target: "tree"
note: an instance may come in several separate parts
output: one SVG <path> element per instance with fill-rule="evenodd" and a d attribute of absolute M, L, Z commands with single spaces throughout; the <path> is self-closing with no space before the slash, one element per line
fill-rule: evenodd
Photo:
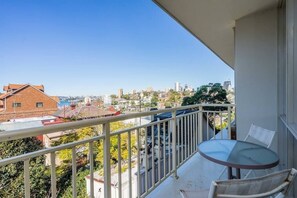
<path fill-rule="evenodd" d="M 115 164 L 114 165 L 118 163 L 118 140 L 117 136 L 113 136 L 110 138 L 110 142 L 111 164 Z M 126 160 L 128 159 L 128 133 L 123 133 L 121 136 L 121 160 L 125 161 Z M 130 128 L 134 125 L 130 124 L 126 124 L 123 122 L 114 122 L 113 124 L 112 122 L 110 128 L 111 132 L 120 130 L 128 128 Z M 96 158 L 96 161 L 103 165 L 103 157 L 104 153 L 102 152 L 103 150 L 103 143 L 101 142 L 99 143 L 99 147 L 98 149 L 99 151 Z M 135 148 L 136 140 L 136 136 L 131 134 L 131 139 L 132 153 L 135 153 L 136 151 L 136 146 Z"/>
<path fill-rule="evenodd" d="M 0 167 L 0 197 L 24 197 L 24 162 L 19 162 Z M 44 156 L 38 156 L 40 157 L 31 158 L 29 163 L 30 177 L 30 188 L 31 197 L 49 197 L 50 185 L 50 176 L 49 171 L 44 165 L 45 160 Z M 34 137 L 16 140 L 8 141 L 0 143 L 0 159 L 4 159 L 10 157 L 17 156 L 25 153 L 29 153 L 34 151 L 41 150 L 43 147 L 41 141 Z"/>
<path fill-rule="evenodd" d="M 227 94 L 225 89 L 223 89 L 220 83 L 216 83 L 211 86 L 209 85 L 204 85 L 199 88 L 195 94 L 191 97 L 185 97 L 182 104 L 183 106 L 187 105 L 202 104 L 229 104 L 229 102 L 227 98 Z M 214 111 L 222 111 L 227 109 L 227 107 L 217 106 L 219 107 L 217 107 L 206 106 L 202 108 L 205 110 Z M 218 131 L 225 127 L 227 125 L 224 121 L 221 128 L 221 124 L 216 125 L 216 123 L 214 123 L 215 126 L 217 130 Z M 212 123 L 215 119 L 215 114 L 218 114 L 216 113 L 208 115 L 209 123 Z"/>
<path fill-rule="evenodd" d="M 64 149 L 66 150 L 59 151 L 58 154 L 59 159 L 62 160 L 62 164 L 57 168 L 57 174 L 58 182 L 57 186 L 58 190 L 58 197 L 71 197 L 71 177 L 72 171 L 71 167 L 72 153 L 71 149 Z M 78 155 L 77 159 L 78 163 L 77 165 L 78 169 L 77 173 L 78 177 L 77 179 L 78 197 L 87 197 L 85 190 L 85 182 L 84 177 L 88 174 L 89 170 L 85 170 L 85 166 L 88 162 L 87 157 L 89 149 L 88 144 L 80 145 L 76 147 L 77 151 L 81 151 L 76 154 Z M 77 141 L 89 138 L 99 134 L 98 131 L 101 131 L 93 127 L 87 127 L 78 129 L 67 135 L 63 136 L 53 144 L 56 145 L 65 144 L 71 142 Z M 99 140 L 94 142 L 94 152 L 96 164 L 96 170 L 101 170 L 103 167 L 103 142 Z M 111 160 L 111 164 L 116 165 L 118 161 L 118 143 L 117 136 L 112 136 L 110 142 Z M 121 135 L 122 140 L 121 143 L 121 158 L 125 166 L 125 161 L 128 157 L 128 146 L 127 142 L 129 134 L 125 133 Z M 112 132 L 132 127 L 132 124 L 126 124 L 123 122 L 115 122 L 110 124 L 110 128 L 111 132 Z M 131 145 L 136 145 L 136 136 L 131 134 Z M 135 147 L 132 147 L 132 152 L 135 153 L 136 149 Z"/>
<path fill-rule="evenodd" d="M 116 99 L 118 97 L 114 94 L 113 94 L 109 96 L 113 99 Z"/>
<path fill-rule="evenodd" d="M 57 168 L 57 185 L 58 197 L 67 197 L 67 191 L 71 186 L 72 166 L 71 168 L 72 154 L 72 150 L 70 149 L 65 149 L 63 150 L 62 150 L 57 153 L 57 157 L 61 160 L 61 164 Z M 94 127 L 86 127 L 78 129 L 69 132 L 68 134 L 61 137 L 56 141 L 51 146 L 55 146 L 68 143 L 90 138 L 98 134 L 98 130 Z M 83 171 L 83 167 L 88 163 L 87 159 L 88 151 L 88 144 L 84 144 L 76 146 L 77 155 L 77 167 L 81 169 L 78 170 Z M 98 148 L 98 143 L 94 141 L 94 148 Z M 79 189 L 80 193 L 85 192 L 81 190 L 83 189 Z M 79 183 L 78 187 L 82 185 L 80 184 Z M 79 171 L 78 174 L 80 174 Z"/>
<path fill-rule="evenodd" d="M 159 98 L 158 97 L 158 93 L 156 92 L 155 91 L 151 99 L 151 107 L 156 107 L 158 104 Z"/>
<path fill-rule="evenodd" d="M 180 93 L 175 91 L 171 89 L 168 93 L 167 100 L 165 102 L 166 106 L 175 106 L 175 104 L 179 103 L 180 105 L 181 99 L 181 95 Z"/>
<path fill-rule="evenodd" d="M 229 104 L 229 102 L 227 98 L 227 94 L 225 89 L 223 89 L 220 83 L 216 83 L 212 86 L 206 85 L 201 86 L 195 94 L 191 97 L 185 97 L 183 100 L 182 106 L 189 105 L 205 103 L 206 104 Z M 223 110 L 226 108 L 222 107 L 206 107 L 203 109 L 208 110 Z"/>
<path fill-rule="evenodd" d="M 123 99 L 130 100 L 130 95 L 128 94 L 124 94 L 122 97 Z"/>
<path fill-rule="evenodd" d="M 59 140 L 58 140 L 53 143 L 53 146 L 64 144 L 81 140 L 86 139 L 92 137 L 97 134 L 95 128 L 91 127 L 83 127 L 85 128 L 78 129 L 71 132 L 70 133 L 59 138 Z M 66 149 L 58 152 L 58 158 L 64 162 L 66 164 L 71 162 L 72 158 L 72 153 L 71 149 Z M 78 150 L 83 150 L 82 156 L 83 155 L 85 158 L 88 152 L 88 145 L 86 144 L 83 145 L 80 145 L 75 148 Z"/>

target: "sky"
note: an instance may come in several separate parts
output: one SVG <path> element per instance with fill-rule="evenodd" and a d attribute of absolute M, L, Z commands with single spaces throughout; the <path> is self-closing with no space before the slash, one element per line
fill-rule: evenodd
<path fill-rule="evenodd" d="M 174 88 L 175 82 L 180 82 L 183 87 L 186 83 L 195 89 L 204 84 L 219 82 L 220 83 L 230 79 L 234 87 L 234 71 L 187 31 L 150 0 L 16 0 L 0 0 L 0 87 L 12 83 L 44 84 L 45 92 L 51 95 L 67 96 L 116 94 L 121 87 L 125 93 L 135 90 L 140 90 L 152 87 L 156 90 L 163 90 L 167 88 Z"/>

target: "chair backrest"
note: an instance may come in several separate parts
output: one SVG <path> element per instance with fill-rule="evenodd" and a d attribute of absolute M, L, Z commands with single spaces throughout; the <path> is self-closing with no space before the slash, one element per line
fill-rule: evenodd
<path fill-rule="evenodd" d="M 262 143 L 268 148 L 269 148 L 271 144 L 275 134 L 275 131 L 268 130 L 259 126 L 252 124 L 251 126 L 248 134 L 244 140 L 245 141 L 247 141 L 248 138 L 251 137 Z"/>
<path fill-rule="evenodd" d="M 266 197 L 277 194 L 282 193 L 283 195 L 287 195 L 294 179 L 297 173 L 297 171 L 293 168 L 274 173 L 261 177 L 249 179 L 235 180 L 217 181 L 213 181 L 209 193 L 208 198 L 220 198 L 224 197 L 233 198 L 240 198 L 247 197 L 251 198 Z"/>

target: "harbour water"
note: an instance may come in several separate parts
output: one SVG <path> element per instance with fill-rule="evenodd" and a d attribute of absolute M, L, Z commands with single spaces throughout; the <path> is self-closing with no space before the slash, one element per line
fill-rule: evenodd
<path fill-rule="evenodd" d="M 67 100 L 63 100 L 58 103 L 58 108 L 68 107 L 70 104 L 71 103 Z"/>

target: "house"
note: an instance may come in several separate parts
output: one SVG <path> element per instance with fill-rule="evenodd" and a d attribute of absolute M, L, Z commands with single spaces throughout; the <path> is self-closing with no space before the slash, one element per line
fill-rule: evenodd
<path fill-rule="evenodd" d="M 45 116 L 50 115 L 56 111 L 57 111 L 57 104 L 58 102 L 56 97 L 51 97 L 45 94 L 43 85 L 18 84 L 17 84 L 10 84 L 2 88 L 6 92 L 0 95 L 0 121 L 6 121 L 18 118 L 23 118 Z"/>
<path fill-rule="evenodd" d="M 96 118 L 101 117 L 105 117 L 110 116 L 119 115 L 119 112 L 115 111 L 117 110 L 111 109 L 105 110 L 98 107 L 90 104 L 80 106 L 74 105 L 76 104 L 72 104 L 68 107 L 65 107 L 56 111 L 53 115 L 59 118 L 68 119 L 78 120 Z"/>

